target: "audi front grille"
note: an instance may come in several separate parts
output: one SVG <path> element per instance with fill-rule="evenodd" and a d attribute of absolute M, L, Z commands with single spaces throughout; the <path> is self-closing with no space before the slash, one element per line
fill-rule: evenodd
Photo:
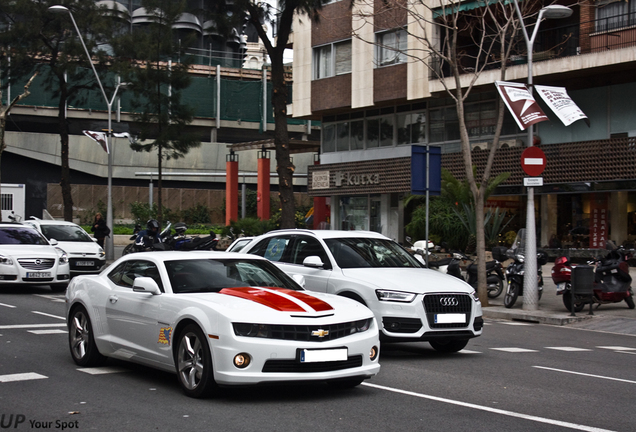
<path fill-rule="evenodd" d="M 463 328 L 468 326 L 471 314 L 473 301 L 470 295 L 464 294 L 430 294 L 424 296 L 423 303 L 429 327 L 433 329 L 452 328 Z M 435 317 L 439 314 L 465 314 L 465 321 L 460 323 L 445 323 L 441 324 L 437 323 Z"/>
<path fill-rule="evenodd" d="M 55 259 L 45 258 L 25 258 L 21 259 L 18 259 L 18 263 L 24 268 L 30 270 L 43 270 L 53 268 L 55 263 Z"/>

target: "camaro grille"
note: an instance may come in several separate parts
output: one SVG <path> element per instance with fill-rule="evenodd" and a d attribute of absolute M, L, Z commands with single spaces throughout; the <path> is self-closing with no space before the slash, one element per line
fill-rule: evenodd
<path fill-rule="evenodd" d="M 359 367 L 363 365 L 362 355 L 357 355 L 355 356 L 349 356 L 347 360 L 326 362 L 308 363 L 301 363 L 296 360 L 285 360 L 273 359 L 267 360 L 263 368 L 262 372 L 267 373 L 306 373 L 325 372 L 341 370 Z"/>
<path fill-rule="evenodd" d="M 462 328 L 467 326 L 470 319 L 473 301 L 470 295 L 464 294 L 433 294 L 425 296 L 423 302 L 428 322 L 430 328 Z M 436 323 L 435 316 L 441 314 L 465 314 L 465 322 L 441 323 Z"/>
<path fill-rule="evenodd" d="M 18 262 L 23 268 L 31 270 L 40 270 L 49 269 L 53 267 L 55 263 L 55 259 L 45 258 L 24 258 L 22 259 L 18 259 Z"/>
<path fill-rule="evenodd" d="M 372 319 L 366 319 L 358 321 L 324 325 L 286 325 L 264 324 L 238 323 L 233 323 L 234 331 L 237 336 L 254 337 L 294 341 L 311 342 L 321 342 L 330 341 L 348 336 L 355 333 L 363 332 L 369 329 Z"/>

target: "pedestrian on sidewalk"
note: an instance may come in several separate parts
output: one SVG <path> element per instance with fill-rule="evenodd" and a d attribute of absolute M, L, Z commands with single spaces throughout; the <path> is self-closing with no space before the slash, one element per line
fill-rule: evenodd
<path fill-rule="evenodd" d="M 102 214 L 98 212 L 95 215 L 93 224 L 91 230 L 94 234 L 94 236 L 97 240 L 98 245 L 104 249 L 104 238 L 110 234 L 110 230 L 106 224 L 105 220 L 103 219 Z"/>

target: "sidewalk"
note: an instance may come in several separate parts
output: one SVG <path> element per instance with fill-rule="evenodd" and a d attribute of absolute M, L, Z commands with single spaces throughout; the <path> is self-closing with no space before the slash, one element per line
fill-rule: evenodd
<path fill-rule="evenodd" d="M 556 287 L 551 277 L 552 263 L 542 266 L 544 282 L 543 293 L 536 311 L 523 310 L 523 296 L 519 297 L 513 307 L 509 309 L 504 307 L 503 300 L 505 292 L 495 299 L 489 299 L 489 307 L 483 307 L 483 314 L 484 318 L 514 320 L 541 323 L 555 325 L 571 325 L 576 327 L 636 335 L 636 309 L 629 309 L 625 302 L 600 305 L 593 304 L 593 315 L 589 315 L 589 304 L 573 318 L 563 304 L 562 296 L 556 295 Z M 631 277 L 636 281 L 636 268 L 630 268 Z"/>

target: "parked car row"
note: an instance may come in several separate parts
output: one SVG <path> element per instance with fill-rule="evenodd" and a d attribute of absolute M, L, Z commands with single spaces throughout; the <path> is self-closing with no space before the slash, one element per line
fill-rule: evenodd
<path fill-rule="evenodd" d="M 70 222 L 32 218 L 25 222 L 0 223 L 0 284 L 10 284 L 49 285 L 53 291 L 64 291 L 72 276 L 84 274 L 97 274 L 106 263 L 104 250 L 80 226 Z"/>

